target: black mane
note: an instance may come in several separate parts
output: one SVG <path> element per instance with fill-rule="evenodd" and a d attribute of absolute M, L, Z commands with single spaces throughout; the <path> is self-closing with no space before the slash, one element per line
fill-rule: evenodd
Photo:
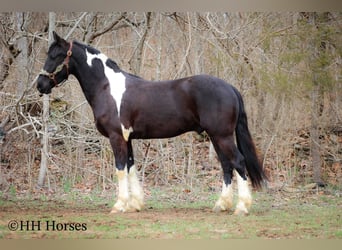
<path fill-rule="evenodd" d="M 106 65 L 114 70 L 116 73 L 121 72 L 123 71 L 119 68 L 119 67 L 116 62 L 109 58 L 108 58 L 106 62 Z"/>
<path fill-rule="evenodd" d="M 139 79 L 144 79 L 138 76 L 124 71 L 120 69 L 120 68 L 116 62 L 110 58 L 108 58 L 106 62 L 106 65 L 111 68 L 116 72 L 122 72 L 124 75 L 132 77 Z M 87 50 L 87 51 L 93 54 L 99 54 L 102 52 L 97 49 L 83 43 L 76 41 L 73 42 L 85 50 L 86 48 Z"/>
<path fill-rule="evenodd" d="M 79 42 L 75 40 L 74 42 L 73 40 L 73 43 L 79 46 L 84 49 L 88 49 L 86 50 L 93 54 L 100 54 L 101 52 L 95 48 L 92 47 L 83 43 Z"/>

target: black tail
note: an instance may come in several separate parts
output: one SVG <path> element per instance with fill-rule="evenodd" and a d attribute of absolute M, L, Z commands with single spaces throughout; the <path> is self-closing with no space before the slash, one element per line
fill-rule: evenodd
<path fill-rule="evenodd" d="M 236 94 L 239 100 L 239 113 L 237 125 L 235 129 L 237 145 L 240 152 L 243 154 L 247 171 L 252 183 L 253 187 L 260 188 L 265 180 L 268 180 L 264 172 L 261 164 L 257 156 L 254 143 L 248 128 L 247 116 L 245 111 L 242 97 L 238 90 L 233 87 Z"/>

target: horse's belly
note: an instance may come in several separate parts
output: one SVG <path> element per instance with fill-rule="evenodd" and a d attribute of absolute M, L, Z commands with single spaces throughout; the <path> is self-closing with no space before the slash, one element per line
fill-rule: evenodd
<path fill-rule="evenodd" d="M 165 138 L 169 138 L 172 137 L 177 136 L 183 133 L 194 130 L 197 131 L 199 130 L 198 126 L 194 120 L 190 119 L 186 119 L 182 117 L 174 117 L 167 119 L 151 119 L 142 121 L 138 121 L 134 123 L 133 129 L 133 133 L 131 135 L 132 138 L 141 139 Z"/>

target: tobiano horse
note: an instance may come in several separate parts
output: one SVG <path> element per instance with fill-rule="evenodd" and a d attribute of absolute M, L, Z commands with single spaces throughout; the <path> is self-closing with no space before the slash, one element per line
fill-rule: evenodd
<path fill-rule="evenodd" d="M 161 81 L 148 81 L 120 69 L 116 63 L 98 50 L 92 47 L 76 41 L 68 42 L 53 32 L 54 41 L 49 48 L 47 57 L 44 67 L 37 80 L 37 87 L 40 93 L 49 94 L 53 88 L 58 86 L 66 80 L 71 73 L 76 77 L 88 102 L 92 109 L 97 129 L 104 136 L 109 138 L 115 159 L 116 172 L 118 179 L 118 198 L 110 213 L 134 211 L 139 211 L 143 208 L 144 200 L 144 193 L 138 177 L 133 157 L 132 140 L 137 139 L 170 138 L 189 131 L 204 132 L 208 134 L 217 154 L 223 169 L 223 179 L 222 192 L 213 209 L 215 211 L 225 211 L 231 209 L 233 205 L 232 177 L 235 172 L 238 186 L 238 200 L 236 205 L 235 214 L 247 214 L 252 201 L 251 194 L 247 180 L 247 176 L 251 181 L 252 185 L 257 188 L 261 187 L 266 178 L 261 165 L 258 160 L 254 144 L 248 128 L 247 118 L 242 97 L 236 88 L 221 79 L 207 75 L 197 75 L 175 80 Z M 235 132 L 237 145 L 235 145 L 234 132 Z"/>

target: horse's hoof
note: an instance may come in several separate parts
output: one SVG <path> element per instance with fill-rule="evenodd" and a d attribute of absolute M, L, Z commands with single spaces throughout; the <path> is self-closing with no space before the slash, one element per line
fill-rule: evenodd
<path fill-rule="evenodd" d="M 113 207 L 110 213 L 110 214 L 123 213 L 127 211 L 129 207 L 127 203 L 128 202 L 123 202 L 119 200 L 120 201 L 117 201 L 115 205 Z"/>
<path fill-rule="evenodd" d="M 220 198 L 215 204 L 215 205 L 212 210 L 212 211 L 217 213 L 222 212 L 228 211 L 230 210 L 232 206 L 231 202 L 224 200 Z"/>
<path fill-rule="evenodd" d="M 249 214 L 247 210 L 236 209 L 234 212 L 234 215 L 239 216 L 248 216 Z"/>
<path fill-rule="evenodd" d="M 129 203 L 129 210 L 136 212 L 137 212 L 141 211 L 144 205 L 143 206 L 143 201 L 140 200 L 135 198 L 132 198 Z"/>
<path fill-rule="evenodd" d="M 138 207 L 128 206 L 125 208 L 121 208 L 113 207 L 110 213 L 111 214 L 125 213 L 140 212 L 141 208 L 142 207 Z"/>
<path fill-rule="evenodd" d="M 220 206 L 215 205 L 212 210 L 213 212 L 218 213 L 226 211 L 227 209 L 224 208 Z"/>
<path fill-rule="evenodd" d="M 122 213 L 126 212 L 126 210 L 122 208 L 119 208 L 113 207 L 110 213 L 111 214 L 115 214 Z"/>
<path fill-rule="evenodd" d="M 110 214 L 116 214 L 121 212 L 123 212 L 115 209 L 112 209 L 110 212 Z"/>

